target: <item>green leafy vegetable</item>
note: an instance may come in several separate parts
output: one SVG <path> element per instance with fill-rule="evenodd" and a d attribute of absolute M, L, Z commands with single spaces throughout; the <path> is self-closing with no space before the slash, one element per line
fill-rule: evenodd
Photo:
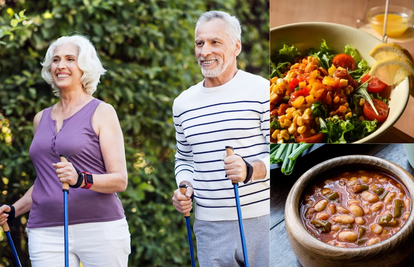
<path fill-rule="evenodd" d="M 320 65 L 326 70 L 328 70 L 332 63 L 332 60 L 335 55 L 335 53 L 329 47 L 324 39 L 323 39 L 319 49 L 319 51 L 314 51 L 312 48 L 309 52 L 310 55 L 318 58 Z"/>
<path fill-rule="evenodd" d="M 362 60 L 362 58 L 359 53 L 357 49 L 354 47 L 350 45 L 346 45 L 344 48 L 344 53 L 349 55 L 356 61 L 354 62 L 358 62 Z"/>
<path fill-rule="evenodd" d="M 319 118 L 321 128 L 319 132 L 325 133 L 325 137 L 328 143 L 343 143 L 352 142 L 363 138 L 377 129 L 377 120 L 372 121 L 366 120 L 361 121 L 357 115 L 353 114 L 352 118 L 341 119 L 336 115 L 332 117 L 325 119 Z"/>
<path fill-rule="evenodd" d="M 294 45 L 293 45 L 289 47 L 288 45 L 284 44 L 282 49 L 279 50 L 279 55 L 278 57 L 284 60 L 278 61 L 280 62 L 285 61 L 289 62 L 293 62 L 294 58 L 299 55 L 301 55 L 301 54 Z"/>

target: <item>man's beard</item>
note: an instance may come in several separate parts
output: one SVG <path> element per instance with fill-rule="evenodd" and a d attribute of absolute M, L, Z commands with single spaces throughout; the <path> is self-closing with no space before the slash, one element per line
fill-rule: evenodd
<path fill-rule="evenodd" d="M 204 77 L 209 78 L 214 78 L 220 76 L 228 67 L 230 63 L 230 62 L 227 61 L 225 62 L 224 63 L 219 60 L 217 60 L 217 66 L 213 68 L 204 68 L 201 64 L 200 67 L 201 71 Z M 205 60 L 205 58 L 200 58 L 200 60 Z"/>

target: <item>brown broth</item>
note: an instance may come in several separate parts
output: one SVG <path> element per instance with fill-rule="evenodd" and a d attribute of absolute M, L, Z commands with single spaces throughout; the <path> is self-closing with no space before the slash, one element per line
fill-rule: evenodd
<path fill-rule="evenodd" d="M 384 240 L 395 234 L 405 223 L 411 211 L 411 200 L 408 190 L 400 183 L 386 174 L 375 170 L 362 170 L 358 171 L 349 171 L 333 175 L 309 189 L 302 200 L 300 206 L 300 212 L 302 221 L 309 233 L 316 238 L 326 243 L 337 246 L 344 247 L 362 247 L 374 244 Z M 332 200 L 327 197 L 334 192 L 338 193 L 338 198 Z M 401 216 L 394 213 L 399 210 L 396 205 L 401 204 L 402 200 Z M 359 192 L 354 192 L 355 185 L 362 185 Z M 330 223 L 330 227 L 324 228 L 320 223 Z M 365 229 L 364 233 L 360 232 L 363 226 Z M 377 188 L 382 188 L 384 192 L 380 194 L 381 190 Z M 332 204 L 336 205 L 334 211 L 333 208 Z M 379 222 L 382 216 L 383 221 Z"/>

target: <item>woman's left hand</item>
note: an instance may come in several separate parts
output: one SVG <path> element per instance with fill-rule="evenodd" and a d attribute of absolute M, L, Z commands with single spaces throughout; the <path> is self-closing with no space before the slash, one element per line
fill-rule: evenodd
<path fill-rule="evenodd" d="M 77 182 L 78 178 L 78 174 L 72 164 L 73 163 L 67 162 L 57 162 L 59 163 L 54 163 L 52 164 L 55 169 L 56 169 L 56 173 L 58 178 L 61 183 L 67 183 L 70 185 L 75 185 Z"/>

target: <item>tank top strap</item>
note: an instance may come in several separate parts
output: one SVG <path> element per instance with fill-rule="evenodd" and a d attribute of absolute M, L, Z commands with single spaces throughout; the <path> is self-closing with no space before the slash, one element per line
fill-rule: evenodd
<path fill-rule="evenodd" d="M 82 111 L 77 113 L 79 113 L 83 116 L 90 117 L 92 117 L 95 111 L 99 104 L 104 102 L 98 99 L 95 98 L 92 100 L 84 106 L 81 110 Z"/>
<path fill-rule="evenodd" d="M 45 127 L 47 127 L 51 128 L 52 132 L 54 130 L 53 127 L 53 122 L 51 118 L 51 111 L 53 107 L 52 105 L 51 107 L 43 109 L 42 116 L 37 127 L 36 133 L 39 132 L 40 129 L 45 129 Z"/>

